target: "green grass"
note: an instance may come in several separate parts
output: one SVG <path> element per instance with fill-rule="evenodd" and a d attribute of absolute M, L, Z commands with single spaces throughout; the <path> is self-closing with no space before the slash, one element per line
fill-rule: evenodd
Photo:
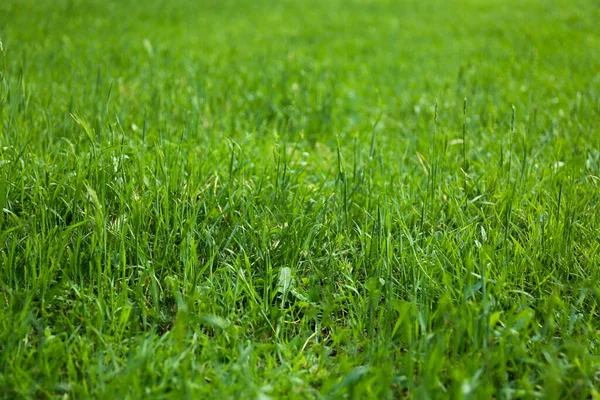
<path fill-rule="evenodd" d="M 600 188 L 600 7 L 596 0 L 429 0 L 177 1 L 5 0 L 0 3 L 0 397 L 7 398 L 482 398 L 600 398 Z"/>

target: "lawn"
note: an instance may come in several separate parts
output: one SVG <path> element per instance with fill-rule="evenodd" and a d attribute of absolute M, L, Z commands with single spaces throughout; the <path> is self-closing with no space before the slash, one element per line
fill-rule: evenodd
<path fill-rule="evenodd" d="M 0 398 L 273 398 L 600 399 L 600 3 L 596 0 L 146 0 L 2 0 L 0 8 Z"/>

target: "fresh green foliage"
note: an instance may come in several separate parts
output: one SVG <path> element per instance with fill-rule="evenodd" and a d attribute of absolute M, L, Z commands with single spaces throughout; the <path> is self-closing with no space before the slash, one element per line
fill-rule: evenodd
<path fill-rule="evenodd" d="M 600 230 L 600 27 L 600 8 L 597 0 L 257 0 L 108 0 L 2 0 L 0 8 L 0 397 L 11 398 L 466 398 L 600 398 Z"/>

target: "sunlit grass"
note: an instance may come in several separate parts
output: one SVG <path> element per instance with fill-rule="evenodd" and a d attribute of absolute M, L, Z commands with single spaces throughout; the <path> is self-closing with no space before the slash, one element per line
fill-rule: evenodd
<path fill-rule="evenodd" d="M 7 0 L 0 7 L 0 397 L 210 398 L 597 398 L 600 381 L 599 335 L 600 199 L 600 53 L 599 8 L 594 1 L 387 1 L 145 1 L 58 0 L 51 2 Z"/>

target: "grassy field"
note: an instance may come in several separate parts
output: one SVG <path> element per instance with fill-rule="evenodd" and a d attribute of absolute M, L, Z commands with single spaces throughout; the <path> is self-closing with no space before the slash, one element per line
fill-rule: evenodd
<path fill-rule="evenodd" d="M 600 26 L 600 3 L 596 0 L 281 0 L 145 0 L 2 0 L 0 10 L 0 398 L 393 398 L 600 399 Z"/>

